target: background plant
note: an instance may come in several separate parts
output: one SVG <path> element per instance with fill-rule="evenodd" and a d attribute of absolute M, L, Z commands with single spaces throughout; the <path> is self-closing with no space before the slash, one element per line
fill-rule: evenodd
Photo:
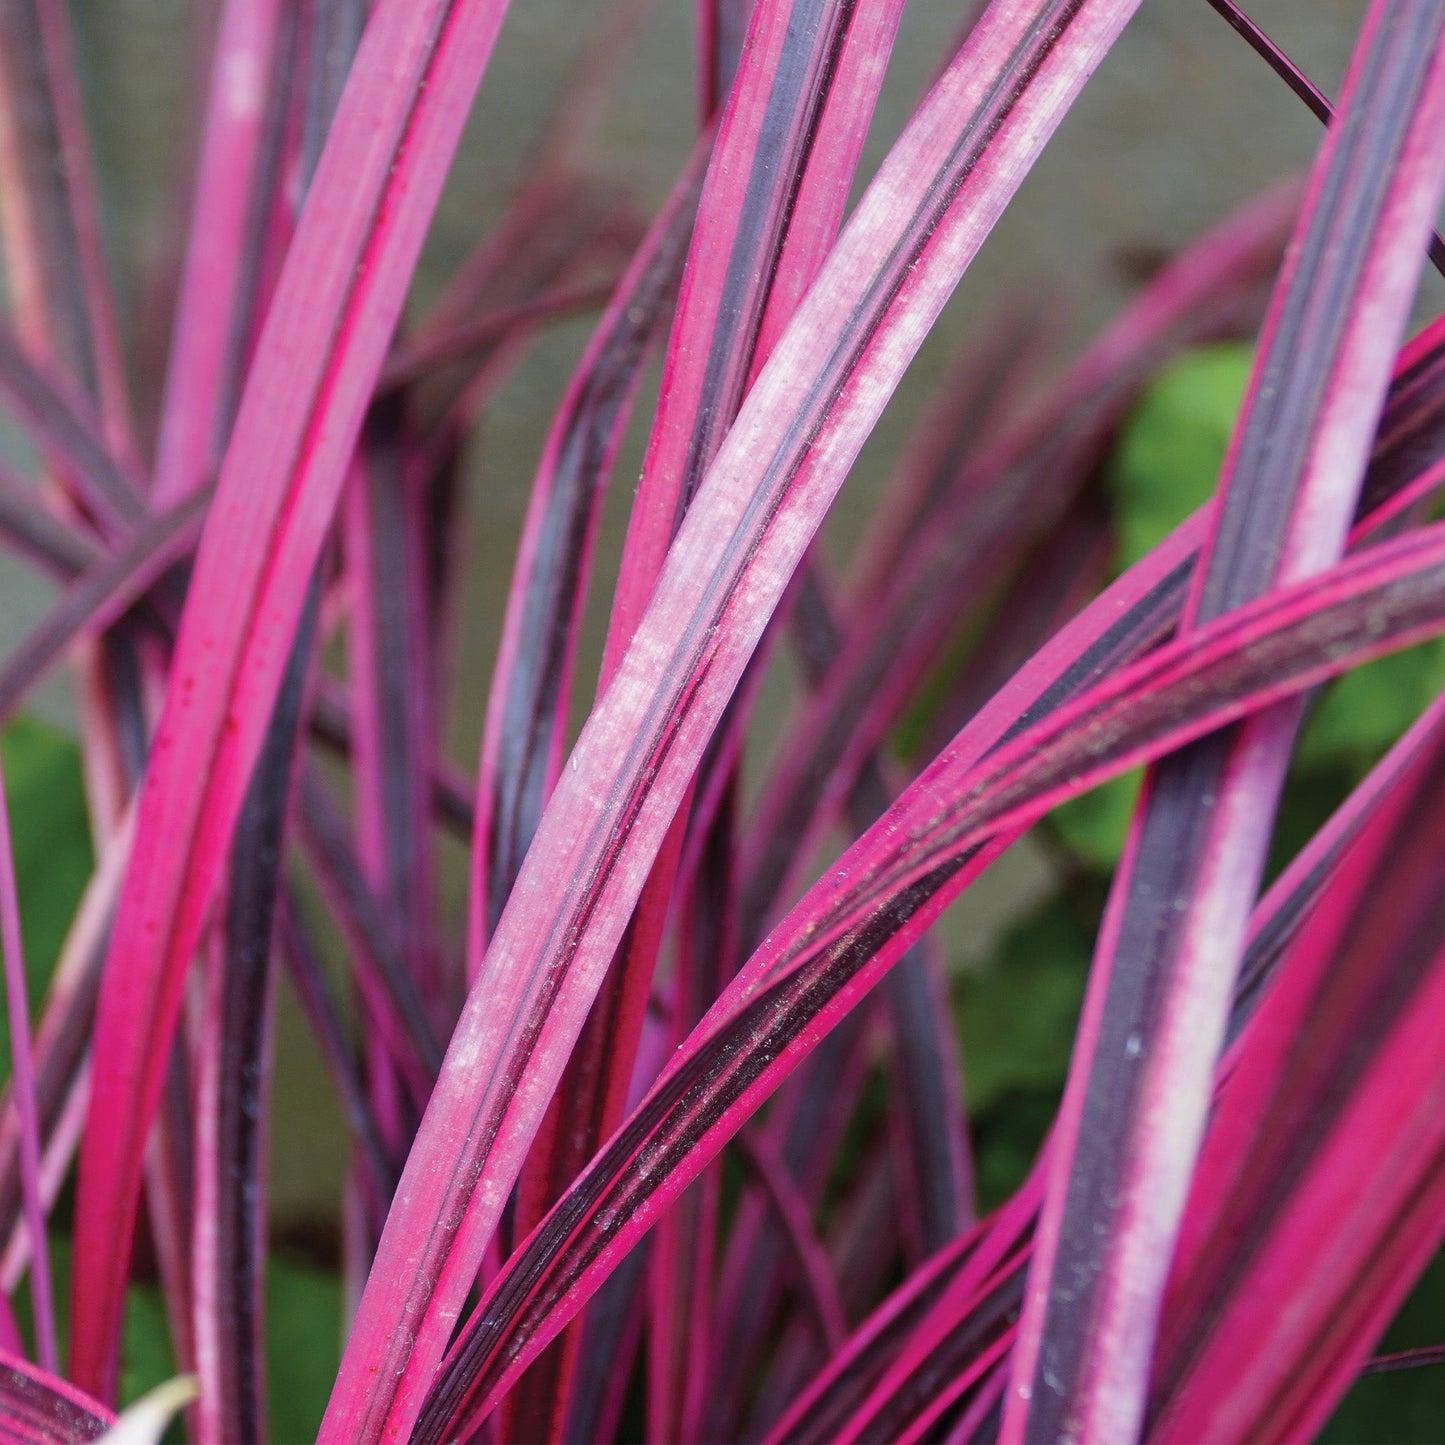
<path fill-rule="evenodd" d="M 1215 5 L 1328 125 L 1306 181 L 1268 191 L 1150 273 L 1119 315 L 1070 355 L 1040 306 L 1008 300 L 970 332 L 846 569 L 813 540 L 885 404 L 987 235 L 1139 0 L 1005 0 L 966 9 L 934 83 L 872 177 L 856 174 L 903 0 L 700 3 L 698 142 L 653 216 L 597 176 L 589 138 L 643 5 L 612 8 L 521 188 L 436 297 L 401 319 L 426 231 L 507 9 L 504 0 L 234 0 L 196 17 L 195 138 L 154 283 L 124 316 L 113 287 L 67 8 L 48 0 L 0 7 L 0 196 L 11 313 L 0 339 L 0 395 L 24 445 L 0 474 L 0 532 L 58 586 L 52 609 L 0 665 L 4 713 L 66 657 L 76 666 L 78 744 L 21 718 L 5 734 L 0 889 L 12 1070 L 0 1141 L 5 1426 L 16 1439 L 93 1439 L 116 1402 L 177 1367 L 201 1381 L 183 1429 L 199 1438 L 1118 1439 L 1312 1438 L 1362 1370 L 1436 1359 L 1370 1357 L 1441 1241 L 1444 937 L 1437 868 L 1445 534 L 1431 519 L 1444 435 L 1445 326 L 1404 337 L 1445 179 L 1445 5 L 1373 0 L 1335 110 L 1232 4 Z M 472 777 L 445 748 L 467 571 L 459 518 L 480 506 L 465 447 L 533 338 L 579 312 L 596 317 L 535 467 Z M 334 1275 L 268 1251 L 267 1142 L 282 972 L 324 1060 L 349 1145 Z M 978 973 L 955 979 L 931 924 L 1030 829 L 1065 885 Z M 647 439 L 616 575 L 592 565 L 603 493 L 631 425 Z M 592 574 L 611 605 L 594 700 L 579 638 Z M 794 700 L 784 720 L 759 701 L 791 652 Z M 1430 1419 L 1429 1371 L 1391 1398 Z"/>

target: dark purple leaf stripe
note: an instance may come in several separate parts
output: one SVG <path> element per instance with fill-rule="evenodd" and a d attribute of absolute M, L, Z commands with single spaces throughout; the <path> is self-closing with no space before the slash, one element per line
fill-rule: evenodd
<path fill-rule="evenodd" d="M 28 358 L 17 338 L 0 326 L 0 393 L 44 457 L 59 470 L 60 477 L 88 512 L 103 536 L 117 542 L 145 516 L 142 480 L 115 458 L 87 401 L 62 380 L 47 374 L 42 367 Z"/>
<path fill-rule="evenodd" d="M 1142 384 L 1175 349 L 1214 333 L 1224 315 L 1237 322 L 1242 300 L 1258 289 L 1277 263 L 1286 215 L 1281 194 L 1246 208 L 1179 258 L 1091 346 L 1027 422 L 994 439 L 982 455 L 971 458 L 905 560 L 889 571 L 889 584 L 867 607 L 835 667 L 807 701 L 762 791 L 763 801 L 750 825 L 742 907 L 745 939 L 756 943 L 774 905 L 840 810 L 864 757 L 879 748 L 924 675 L 975 608 L 985 603 L 1017 558 L 1045 534 L 1092 475 L 1119 419 Z"/>
<path fill-rule="evenodd" d="M 836 234 L 901 9 L 899 0 L 822 4 L 815 0 L 755 7 L 743 68 L 721 123 L 665 362 L 663 385 L 624 552 L 600 678 L 605 686 L 655 584 L 665 551 L 751 380 L 770 351 Z M 683 825 L 680 820 L 662 852 L 560 1090 L 594 1127 L 548 1133 L 577 1140 L 570 1152 L 550 1151 L 545 1191 L 537 1186 L 542 1163 L 528 1166 L 522 1222 L 529 1227 L 564 1186 L 619 1120 L 639 1023 L 673 889 Z"/>
<path fill-rule="evenodd" d="M 921 940 L 888 975 L 883 991 L 893 1022 L 893 1038 L 903 1105 L 901 1124 L 906 1144 L 907 1204 L 912 1205 L 918 1257 L 930 1255 L 954 1239 L 972 1219 L 972 1175 L 962 1097 L 962 1067 L 945 1000 L 940 959 L 926 940 Z M 810 683 L 817 685 L 837 657 L 842 640 L 833 602 L 817 563 L 803 569 L 794 606 L 794 628 L 807 633 L 801 649 Z M 864 763 L 847 801 L 848 822 L 860 834 L 882 814 L 898 788 L 890 788 L 881 759 L 875 756 Z"/>
<path fill-rule="evenodd" d="M 263 1370 L 263 1292 L 267 1243 L 265 1163 L 274 987 L 273 940 L 306 679 L 312 660 L 320 590 L 314 583 L 266 739 L 237 827 L 221 942 L 210 957 L 198 1064 L 194 1267 L 196 1360 L 202 1387 L 196 1409 L 201 1435 L 213 1439 L 267 1439 Z"/>
<path fill-rule="evenodd" d="M 796 1063 L 976 874 L 993 838 L 1009 838 L 1051 806 L 1141 761 L 1337 673 L 1399 640 L 1439 630 L 1445 599 L 1445 531 L 1435 528 L 1373 550 L 1333 571 L 1328 580 L 1277 593 L 1135 663 L 980 761 L 974 747 L 955 748 L 933 764 L 779 927 L 717 1004 L 637 1113 L 500 1276 L 439 1381 L 419 1433 L 437 1439 L 472 1403 L 485 1409 L 518 1367 L 578 1308 L 595 1284 Z M 984 737 L 992 720 L 982 718 L 976 732 Z"/>
<path fill-rule="evenodd" d="M 421 489 L 410 459 L 400 397 L 372 402 L 343 505 L 348 571 L 352 584 L 353 610 L 348 640 L 352 688 L 357 851 L 383 921 L 425 1003 L 435 1009 L 445 992 L 428 926 L 435 883 L 430 825 L 429 774 L 434 732 L 429 677 L 410 662 L 425 655 L 427 606 Z"/>
<path fill-rule="evenodd" d="M 194 493 L 171 509 L 146 520 L 113 553 L 103 554 L 78 575 L 52 611 L 8 654 L 0 668 L 0 717 L 9 716 L 30 688 L 62 659 L 66 648 L 82 634 L 98 632 L 113 622 L 176 562 L 195 547 L 211 497 L 208 488 Z"/>
<path fill-rule="evenodd" d="M 1137 1433 L 1159 1303 L 1209 1097 L 1209 1085 L 1299 711 L 1297 703 L 1177 754 L 1149 775 L 1105 916 L 1065 1096 L 1004 1419 L 1004 1442 Z M 1226 464 L 1211 537 L 1186 604 L 1184 626 L 1215 620 L 1276 584 L 1325 566 L 1343 548 L 1433 212 L 1445 182 L 1445 155 L 1436 142 L 1445 114 L 1445 58 L 1437 53 L 1445 12 L 1399 0 L 1377 0 L 1365 29 L 1338 122 L 1327 137 L 1266 326 L 1252 385 Z"/>
<path fill-rule="evenodd" d="M 484 936 L 491 934 L 558 768 L 580 606 L 584 595 L 598 510 L 652 334 L 677 284 L 701 184 L 706 147 L 700 147 L 618 286 L 558 409 L 533 489 L 503 631 L 503 643 L 490 693 L 478 785 L 480 811 L 474 859 L 473 906 L 484 913 Z"/>
<path fill-rule="evenodd" d="M 644 621 L 562 774 L 463 1014 L 402 1181 L 343 1363 L 335 1401 L 368 1401 L 362 1412 L 333 1410 L 322 1438 L 370 1439 L 409 1428 L 545 1107 L 703 749 L 785 585 L 898 375 L 1045 139 L 1134 8 L 1127 0 L 1029 5 L 1007 0 L 993 10 L 918 113 L 880 171 L 755 385 L 678 534 Z M 452 1161 L 449 1173 L 430 1167 L 437 1158 Z"/>

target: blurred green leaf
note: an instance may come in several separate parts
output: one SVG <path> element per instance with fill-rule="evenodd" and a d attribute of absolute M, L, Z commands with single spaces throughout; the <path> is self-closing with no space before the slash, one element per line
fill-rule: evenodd
<path fill-rule="evenodd" d="M 266 1365 L 270 1437 L 277 1441 L 299 1441 L 315 1439 L 339 1365 L 341 1332 L 341 1292 L 339 1275 L 273 1258 L 268 1261 Z"/>
<path fill-rule="evenodd" d="M 28 988 L 32 1012 L 36 1011 L 52 973 L 71 920 L 93 866 L 93 859 L 79 750 L 71 738 L 26 716 L 12 720 L 0 735 L 0 763 L 3 767 L 13 840 Z M 8 1029 L 0 1029 L 0 1069 L 6 1077 L 10 1068 Z"/>
<path fill-rule="evenodd" d="M 962 1042 L 969 1109 L 983 1112 L 1006 1093 L 1058 1087 L 1066 1070 L 1092 950 L 1092 936 L 1072 906 L 1060 898 L 1007 933 L 995 961 L 985 968 L 960 975 L 954 989 L 955 1018 Z"/>
<path fill-rule="evenodd" d="M 1137 562 L 1213 494 L 1235 419 L 1246 386 L 1252 353 L 1248 347 L 1231 343 L 1187 352 L 1159 374 L 1142 396 L 1122 432 L 1105 479 L 1118 509 L 1119 570 Z"/>
<path fill-rule="evenodd" d="M 1312 712 L 1302 738 L 1297 758 L 1307 766 L 1349 763 L 1357 778 L 1396 740 L 1445 687 L 1445 640 L 1437 639 L 1423 645 L 1380 659 L 1340 678 L 1325 691 Z"/>
<path fill-rule="evenodd" d="M 1078 855 L 1081 860 L 1097 871 L 1110 872 L 1116 864 L 1124 843 L 1142 779 L 1142 772 L 1136 769 L 1062 805 L 1049 815 L 1048 823 L 1057 838 Z"/>
<path fill-rule="evenodd" d="M 979 1205 L 985 1211 L 996 1206 L 1023 1181 L 1054 1116 L 1065 1079 L 1092 950 L 1092 934 L 1074 901 L 1059 897 L 1005 935 L 997 955 L 986 968 L 960 975 L 954 989 L 955 1017 L 962 1043 Z"/>
<path fill-rule="evenodd" d="M 177 1373 L 169 1336 L 164 1301 L 160 1286 L 152 1284 L 132 1284 L 126 1291 L 125 1318 L 119 1396 L 122 1405 L 129 1404 L 170 1379 Z M 176 1424 L 168 1432 L 166 1438 L 185 1438 Z"/>

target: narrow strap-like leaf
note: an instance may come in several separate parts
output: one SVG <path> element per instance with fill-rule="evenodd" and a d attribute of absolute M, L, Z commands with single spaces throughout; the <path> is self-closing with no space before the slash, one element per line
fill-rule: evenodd
<path fill-rule="evenodd" d="M 802 1279 L 804 1296 L 814 1324 L 829 1352 L 840 1348 L 846 1335 L 846 1314 L 825 1252 L 812 1232 L 807 1204 L 789 1177 L 781 1160 L 763 1139 L 745 1131 L 739 1135 L 738 1151 L 748 1170 L 754 1175 L 778 1216 Z"/>
<path fill-rule="evenodd" d="M 115 1423 L 115 1416 L 104 1406 L 58 1377 L 11 1355 L 0 1353 L 0 1439 L 7 1445 L 73 1445 L 100 1439 Z"/>
<path fill-rule="evenodd" d="M 769 922 L 773 909 L 840 811 L 864 758 L 878 749 L 919 683 L 972 612 L 987 601 L 1013 565 L 1061 516 L 1095 469 L 1119 419 L 1145 381 L 1176 349 L 1238 322 L 1242 308 L 1277 263 L 1289 198 L 1276 192 L 1246 207 L 1179 257 L 1092 344 L 1030 414 L 978 455 L 963 454 L 962 471 L 903 562 L 889 571 L 885 588 L 867 600 L 834 667 L 806 701 L 775 760 L 747 836 L 753 841 L 744 865 L 744 937 L 753 944 Z"/>
<path fill-rule="evenodd" d="M 62 1124 L 69 1099 L 84 1073 L 105 945 L 122 872 L 130 844 L 131 823 L 125 819 L 102 850 L 98 864 L 86 886 L 52 974 L 35 1039 L 37 1100 L 42 1138 L 50 1140 Z M 21 1199 L 18 1165 L 18 1131 L 15 1111 L 7 1105 L 0 1120 L 0 1236 L 8 1235 L 20 1217 Z"/>
<path fill-rule="evenodd" d="M 0 392 L 18 421 L 25 427 L 44 456 L 56 466 L 78 502 L 87 510 L 102 534 L 115 541 L 144 516 L 143 488 L 138 477 L 113 454 L 90 403 L 69 383 L 48 373 L 27 356 L 16 337 L 0 326 Z"/>
<path fill-rule="evenodd" d="M 1149 774 L 1105 915 L 1064 1097 L 1004 1418 L 1002 1441 L 1130 1439 L 1139 1430 L 1157 1313 L 1210 1097 L 1210 1083 L 1298 717 L 1298 705 L 1248 720 L 1237 736 L 1213 736 Z M 1265 327 L 1252 381 L 1224 470 L 1210 543 L 1194 578 L 1185 622 L 1212 620 L 1269 589 L 1326 565 L 1344 546 L 1435 208 L 1445 184 L 1445 151 L 1437 143 L 1445 117 L 1445 10 L 1404 0 L 1376 0 L 1365 23 L 1337 124 L 1327 135 Z"/>
<path fill-rule="evenodd" d="M 977 1232 L 937 1258 L 948 1263 L 948 1302 L 935 1290 L 926 1318 L 910 1303 L 928 1275 L 919 1271 L 917 1284 L 905 1284 L 854 1337 L 849 1346 L 798 1399 L 780 1430 L 784 1437 L 808 1439 L 834 1438 L 841 1429 L 842 1412 L 856 1410 L 862 1401 L 861 1382 L 872 1388 L 887 1370 L 897 1388 L 913 1388 L 913 1371 L 928 1368 L 940 1382 L 975 1368 L 979 1347 L 969 1330 L 969 1319 L 979 1306 L 982 1283 L 963 1279 L 956 1290 L 951 1281 L 974 1259 Z M 1325 901 L 1342 865 L 1357 851 L 1363 829 L 1380 830 L 1379 815 L 1409 793 L 1445 735 L 1445 701 L 1439 700 L 1386 756 L 1277 880 L 1256 910 L 1233 1007 L 1232 1028 L 1237 1032 L 1252 1014 L 1263 989 L 1318 905 Z M 981 1226 L 991 1240 L 1031 1237 L 1040 1195 L 1037 1182 L 1044 1165 L 1042 1156 L 1024 1188 L 1010 1199 L 1002 1214 Z M 889 1338 L 885 1331 L 921 1336 L 909 1362 L 902 1362 L 902 1340 Z M 1198 1316 L 1182 1308 L 1176 1316 L 1183 1340 L 1195 1335 Z M 1211 1140 L 1211 1160 L 1253 1156 L 1255 1149 L 1231 1153 Z M 1225 1059 L 1216 1079 L 1216 1097 L 1240 1052 L 1236 1050 Z M 1210 1227 L 1208 1210 L 1202 1206 L 1189 1217 L 1203 1220 L 1197 1235 Z M 1014 1266 L 1020 1282 L 1028 1254 L 1020 1253 Z M 882 1404 L 886 1392 L 876 1389 L 874 1411 Z M 1235 1109 L 1248 1121 L 1259 1112 Z"/>
<path fill-rule="evenodd" d="M 750 392 L 678 534 L 642 624 L 565 767 L 462 1016 L 397 1195 L 346 1353 L 323 1439 L 371 1440 L 409 1429 L 560 1072 L 708 740 L 804 550 L 905 365 L 1036 155 L 1134 9 L 1130 0 L 1064 0 L 1040 4 L 1006 0 L 993 9 L 895 145 Z M 343 1402 L 365 1398 L 365 1412 L 352 1413 Z"/>
<path fill-rule="evenodd" d="M 69 580 L 95 558 L 96 550 L 92 542 L 44 508 L 35 486 L 24 481 L 7 466 L 0 464 L 0 528 L 15 549 L 60 578 Z"/>
<path fill-rule="evenodd" d="M 724 102 L 736 72 L 745 37 L 750 0 L 697 0 L 698 66 L 698 102 L 701 121 L 705 125 Z"/>
<path fill-rule="evenodd" d="M 629 411 L 649 339 L 676 285 L 697 203 L 707 145 L 698 149 L 618 286 L 574 374 L 551 427 L 532 490 L 488 704 L 478 778 L 477 840 L 473 852 L 472 927 L 488 937 L 512 884 L 559 765 L 580 606 L 585 595 L 592 538 L 604 489 Z M 482 940 L 473 944 L 479 961 Z"/>
<path fill-rule="evenodd" d="M 378 1232 L 395 1183 L 394 1176 L 342 1021 L 341 1012 L 326 979 L 324 969 L 301 923 L 294 900 L 285 895 L 279 900 L 276 930 L 287 973 L 329 1075 L 360 1166 L 359 1174 L 364 1186 L 363 1194 L 374 1229 Z"/>
<path fill-rule="evenodd" d="M 344 506 L 347 564 L 352 604 L 348 644 L 352 702 L 357 854 L 387 929 L 423 999 L 437 1018 L 445 989 L 429 922 L 435 885 L 428 774 L 435 730 L 428 659 L 427 580 L 425 576 L 423 498 L 418 471 L 410 464 L 400 396 L 372 402 Z"/>
<path fill-rule="evenodd" d="M 0 668 L 0 717 L 11 713 L 31 687 L 62 659 L 66 648 L 81 635 L 97 633 L 112 623 L 178 560 L 195 547 L 211 497 L 208 489 L 201 489 L 168 511 L 146 519 L 114 553 L 104 554 L 77 576 L 61 599 L 22 641 L 7 654 Z"/>
<path fill-rule="evenodd" d="M 1161 1335 L 1149 1439 L 1251 1438 L 1305 1441 L 1314 1437 L 1441 1240 L 1445 1198 L 1445 1070 L 1436 1037 L 1445 995 L 1445 912 L 1436 863 L 1442 844 L 1440 792 L 1445 735 L 1437 730 L 1432 746 L 1417 754 L 1404 787 L 1372 820 L 1362 841 L 1241 1039 L 1230 1085 L 1219 1098 Z"/>
<path fill-rule="evenodd" d="M 425 1099 L 426 1084 L 434 1074 L 440 1058 L 440 1048 L 420 994 L 350 842 L 348 828 L 320 777 L 309 766 L 303 773 L 299 791 L 298 836 L 309 853 L 314 872 L 341 931 L 356 953 L 354 970 L 368 1002 L 369 1013 L 402 1066 L 402 1072 L 418 1103 Z"/>
<path fill-rule="evenodd" d="M 131 867 L 119 906 L 98 1014 L 92 1111 L 83 1146 L 76 1214 L 72 1374 L 104 1395 L 112 1393 L 122 1294 L 135 1218 L 141 1144 L 160 1089 L 160 1073 L 179 1007 L 183 979 L 262 739 L 301 608 L 361 421 L 469 103 L 505 12 L 504 0 L 467 5 L 438 0 L 382 0 L 374 12 L 305 205 L 251 369 L 197 562 L 142 801 Z"/>
<path fill-rule="evenodd" d="M 855 1003 L 1005 842 L 1060 801 L 1403 642 L 1437 632 L 1445 621 L 1445 529 L 1433 528 L 1365 552 L 1315 581 L 1277 592 L 1137 661 L 988 752 L 999 722 L 981 714 L 971 739 L 933 764 L 773 932 L 676 1057 L 645 1102 L 500 1275 L 439 1379 L 421 1433 L 431 1439 L 471 1401 L 483 1410 L 512 1374 L 578 1308 L 615 1258 L 636 1239 L 837 1018 Z M 998 711 L 1018 712 L 1006 689 Z"/>
<path fill-rule="evenodd" d="M 265 1162 L 274 998 L 273 939 L 306 678 L 314 643 L 319 587 L 314 587 L 239 822 L 221 936 L 209 960 L 198 1063 L 195 1222 L 193 1242 L 196 1360 L 201 1387 L 196 1412 L 201 1439 L 218 1441 L 267 1438 L 263 1368 L 263 1286 L 267 1243 Z"/>
<path fill-rule="evenodd" d="M 115 305 L 105 268 L 99 207 L 66 7 L 39 0 L 15 0 L 0 11 L 0 126 L 7 138 L 0 150 L 0 183 L 8 192 L 3 214 L 6 260 L 17 323 L 32 354 L 49 358 L 98 409 L 108 441 L 124 446 L 130 441 L 130 416 Z"/>
<path fill-rule="evenodd" d="M 719 125 L 664 365 L 664 379 L 624 550 L 599 680 L 605 687 L 655 585 L 663 555 L 745 392 L 837 233 L 901 8 L 897 0 L 821 4 L 816 0 L 773 0 L 755 8 L 739 76 Z M 527 1164 L 519 1194 L 518 1224 L 525 1233 L 611 1130 L 620 1116 L 681 851 L 683 820 L 679 819 L 661 851 L 569 1065 L 549 1122 Z M 565 1394 L 539 1380 L 527 1388 L 537 1395 Z M 556 1117 L 565 1107 L 567 1128 Z"/>
<path fill-rule="evenodd" d="M 276 92 L 284 93 L 287 68 L 277 62 L 286 7 L 277 0 L 229 0 L 223 11 L 217 35 L 185 261 L 182 268 L 161 416 L 153 494 L 156 505 L 172 505 L 211 477 L 221 454 L 231 419 L 224 411 L 227 401 L 234 405 L 234 380 L 251 322 L 247 279 L 255 270 L 258 241 L 253 220 L 260 198 L 269 203 L 272 187 L 266 157 L 268 111 L 277 111 Z"/>
<path fill-rule="evenodd" d="M 962 1067 L 955 1036 L 942 995 L 941 962 L 922 940 L 890 973 L 883 989 L 892 1019 L 902 1101 L 901 1121 L 906 1147 L 904 1205 L 913 1215 L 914 1244 L 918 1257 L 930 1255 L 950 1242 L 973 1219 L 973 1188 L 962 1096 Z M 842 635 L 821 569 L 815 563 L 800 580 L 794 612 L 795 626 L 808 634 L 802 650 L 811 682 L 816 686 L 838 657 Z M 882 814 L 898 788 L 890 788 L 883 760 L 876 756 L 863 763 L 846 805 L 849 824 L 860 834 Z"/>
<path fill-rule="evenodd" d="M 749 1383 L 766 1365 L 785 1292 L 786 1244 L 772 1226 L 762 1202 L 749 1193 L 740 1200 L 719 1269 L 717 1311 L 713 1333 L 720 1344 L 712 1366 L 720 1408 L 714 1419 L 722 1435 L 740 1434 Z M 776 1100 L 764 1125 L 784 1166 L 813 1200 L 821 1200 L 832 1162 L 837 1157 L 860 1102 L 867 1079 L 866 1050 L 873 1021 L 866 1010 L 857 1010 L 828 1035 Z M 879 1243 L 891 1266 L 897 1228 L 892 1210 Z"/>

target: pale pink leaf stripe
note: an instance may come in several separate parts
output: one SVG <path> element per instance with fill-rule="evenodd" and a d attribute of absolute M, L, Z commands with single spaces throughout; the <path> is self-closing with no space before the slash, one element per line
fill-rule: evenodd
<path fill-rule="evenodd" d="M 468 4 L 438 0 L 383 0 L 373 14 L 320 162 L 251 369 L 197 563 L 141 800 L 136 842 L 111 941 L 95 1036 L 95 1085 L 80 1165 L 71 1365 L 74 1378 L 102 1396 L 112 1394 L 121 1300 L 134 1222 L 144 1135 L 155 1107 L 184 977 L 264 733 L 317 556 L 334 512 L 345 469 L 469 104 L 505 12 L 505 0 Z"/>

